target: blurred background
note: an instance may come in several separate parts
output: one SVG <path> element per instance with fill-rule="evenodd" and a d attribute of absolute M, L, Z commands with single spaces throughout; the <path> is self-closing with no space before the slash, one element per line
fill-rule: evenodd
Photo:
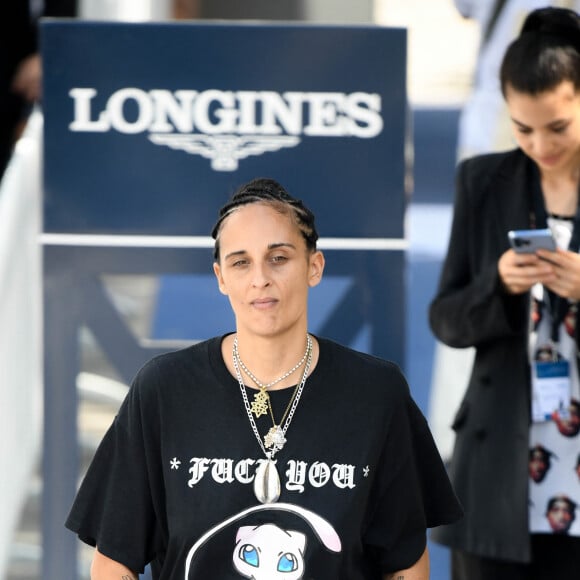
<path fill-rule="evenodd" d="M 406 218 L 406 237 L 410 243 L 406 256 L 407 325 L 406 344 L 407 375 L 415 398 L 426 415 L 430 418 L 435 344 L 427 324 L 427 306 L 434 293 L 450 226 L 459 114 L 471 91 L 480 35 L 477 22 L 463 18 L 452 0 L 293 0 L 172 0 L 80 0 L 77 17 L 89 20 L 150 21 L 180 19 L 228 19 L 287 20 L 339 24 L 373 24 L 405 28 L 408 32 L 407 90 L 411 111 L 413 172 Z M 37 109 L 31 114 L 0 185 L 0 499 L 0 580 L 29 580 L 45 578 L 42 572 L 42 406 L 41 281 L 38 237 L 40 230 L 42 113 Z M 82 371 L 77 380 L 79 403 L 79 424 L 82 465 L 86 466 L 127 391 L 89 333 L 81 337 Z M 119 310 L 125 314 L 137 336 L 148 336 L 157 284 L 154 278 L 126 279 L 118 275 L 106 285 Z M 447 580 L 449 576 L 447 549 L 431 545 L 432 580 Z M 87 580 L 91 553 L 79 543 L 79 579 Z M 434 430 L 444 456 L 449 448 L 447 426 Z"/>

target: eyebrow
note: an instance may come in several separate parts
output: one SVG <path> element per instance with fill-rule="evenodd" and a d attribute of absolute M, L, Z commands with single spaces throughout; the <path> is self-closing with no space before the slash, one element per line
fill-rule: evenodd
<path fill-rule="evenodd" d="M 243 255 L 247 252 L 244 250 L 238 250 L 240 251 L 235 251 L 227 254 L 227 255 L 224 256 L 224 259 L 228 259 L 235 256 Z"/>
<path fill-rule="evenodd" d="M 571 119 L 557 119 L 547 124 L 545 127 L 549 128 L 553 128 L 556 126 L 569 123 Z M 522 129 L 532 129 L 532 128 L 512 117 L 511 116 L 511 120 Z"/>
<path fill-rule="evenodd" d="M 272 250 L 285 247 L 293 249 L 296 249 L 296 246 L 294 244 L 287 242 L 279 242 L 277 243 L 272 243 L 267 246 L 268 250 Z M 224 256 L 224 259 L 228 259 L 232 257 L 246 254 L 248 252 L 245 250 L 237 250 L 239 251 L 234 251 Z"/>
<path fill-rule="evenodd" d="M 287 242 L 280 242 L 278 243 L 273 243 L 268 245 L 268 250 L 275 249 L 282 247 L 288 247 L 292 249 L 296 249 L 295 245 Z"/>

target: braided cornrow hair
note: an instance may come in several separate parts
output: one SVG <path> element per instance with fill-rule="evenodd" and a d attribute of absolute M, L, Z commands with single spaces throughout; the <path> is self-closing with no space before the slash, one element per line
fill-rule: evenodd
<path fill-rule="evenodd" d="M 218 219 L 212 230 L 211 235 L 215 241 L 214 250 L 214 261 L 219 262 L 219 234 L 222 226 L 227 217 L 242 206 L 254 203 L 261 203 L 269 205 L 281 213 L 292 216 L 300 230 L 305 241 L 308 251 L 315 252 L 318 235 L 315 225 L 315 218 L 313 213 L 306 207 L 302 201 L 293 197 L 275 180 L 268 178 L 256 178 L 238 188 L 229 201 L 220 209 Z"/>
<path fill-rule="evenodd" d="M 555 88 L 564 81 L 572 81 L 576 91 L 580 91 L 580 15 L 573 10 L 555 7 L 536 9 L 528 14 L 523 24 L 520 34 L 509 46 L 504 56 L 500 71 L 500 81 L 502 91 L 505 97 L 508 84 L 516 91 L 533 96 Z"/>

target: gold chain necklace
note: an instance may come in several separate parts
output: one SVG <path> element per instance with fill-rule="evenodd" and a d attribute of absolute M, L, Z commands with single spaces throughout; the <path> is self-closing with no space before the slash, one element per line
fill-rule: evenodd
<path fill-rule="evenodd" d="M 307 341 L 305 353 L 302 358 L 295 366 L 278 378 L 271 382 L 266 384 L 260 381 L 247 367 L 243 362 L 239 354 L 237 335 L 234 339 L 233 350 L 233 356 L 236 358 L 239 365 L 246 375 L 259 387 L 259 391 L 254 395 L 254 399 L 251 405 L 251 410 L 255 417 L 258 418 L 266 413 L 270 412 L 274 425 L 275 423 L 273 416 L 270 398 L 266 390 L 277 384 L 291 375 L 303 365 L 307 357 L 311 343 L 311 339 L 307 333 Z"/>
<path fill-rule="evenodd" d="M 268 432 L 263 441 L 258 430 L 251 408 L 241 374 L 237 349 L 233 348 L 233 363 L 236 375 L 240 388 L 245 408 L 251 427 L 260 446 L 266 457 L 266 461 L 260 464 L 256 472 L 254 482 L 254 492 L 257 499 L 262 503 L 276 502 L 280 495 L 280 479 L 273 459 L 277 452 L 282 449 L 286 441 L 285 434 L 290 424 L 299 401 L 309 373 L 313 354 L 311 337 L 307 334 L 307 342 L 306 363 L 301 380 L 294 392 L 283 418 L 277 426 L 272 416 L 274 425 Z"/>

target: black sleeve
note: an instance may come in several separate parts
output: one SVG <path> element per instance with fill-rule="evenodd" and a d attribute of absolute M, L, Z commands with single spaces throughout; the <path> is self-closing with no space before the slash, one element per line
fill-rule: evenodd
<path fill-rule="evenodd" d="M 483 187 L 480 180 L 470 173 L 472 159 L 460 163 L 457 174 L 453 220 L 449 244 L 440 279 L 438 291 L 429 308 L 429 320 L 432 331 L 439 340 L 452 347 L 460 348 L 474 346 L 499 338 L 520 333 L 522 317 L 525 313 L 525 299 L 520 295 L 516 296 L 508 294 L 503 288 L 498 271 L 498 262 L 501 254 L 490 256 L 490 244 L 486 244 L 486 237 L 490 235 L 491 224 L 485 222 L 485 213 L 480 206 L 485 198 L 481 191 Z"/>
<path fill-rule="evenodd" d="M 137 572 L 142 572 L 147 564 L 154 559 L 158 550 L 160 523 L 157 519 L 155 505 L 151 490 L 155 467 L 150 459 L 156 455 L 151 448 L 150 438 L 144 436 L 143 425 L 147 422 L 147 433 L 156 430 L 154 413 L 144 414 L 144 403 L 140 387 L 142 382 L 151 380 L 151 364 L 149 370 L 141 373 L 134 382 L 113 423 L 106 434 L 97 451 L 79 490 L 65 525 L 77 534 L 82 541 L 97 547 L 101 553 Z"/>
<path fill-rule="evenodd" d="M 363 538 L 382 573 L 392 572 L 410 567 L 419 560 L 426 546 L 426 528 L 451 523 L 462 517 L 463 511 L 453 490 L 443 463 L 437 450 L 425 418 L 410 396 L 406 387 L 407 395 L 393 411 L 383 455 L 383 472 L 380 478 L 380 495 L 372 510 L 373 516 Z"/>

